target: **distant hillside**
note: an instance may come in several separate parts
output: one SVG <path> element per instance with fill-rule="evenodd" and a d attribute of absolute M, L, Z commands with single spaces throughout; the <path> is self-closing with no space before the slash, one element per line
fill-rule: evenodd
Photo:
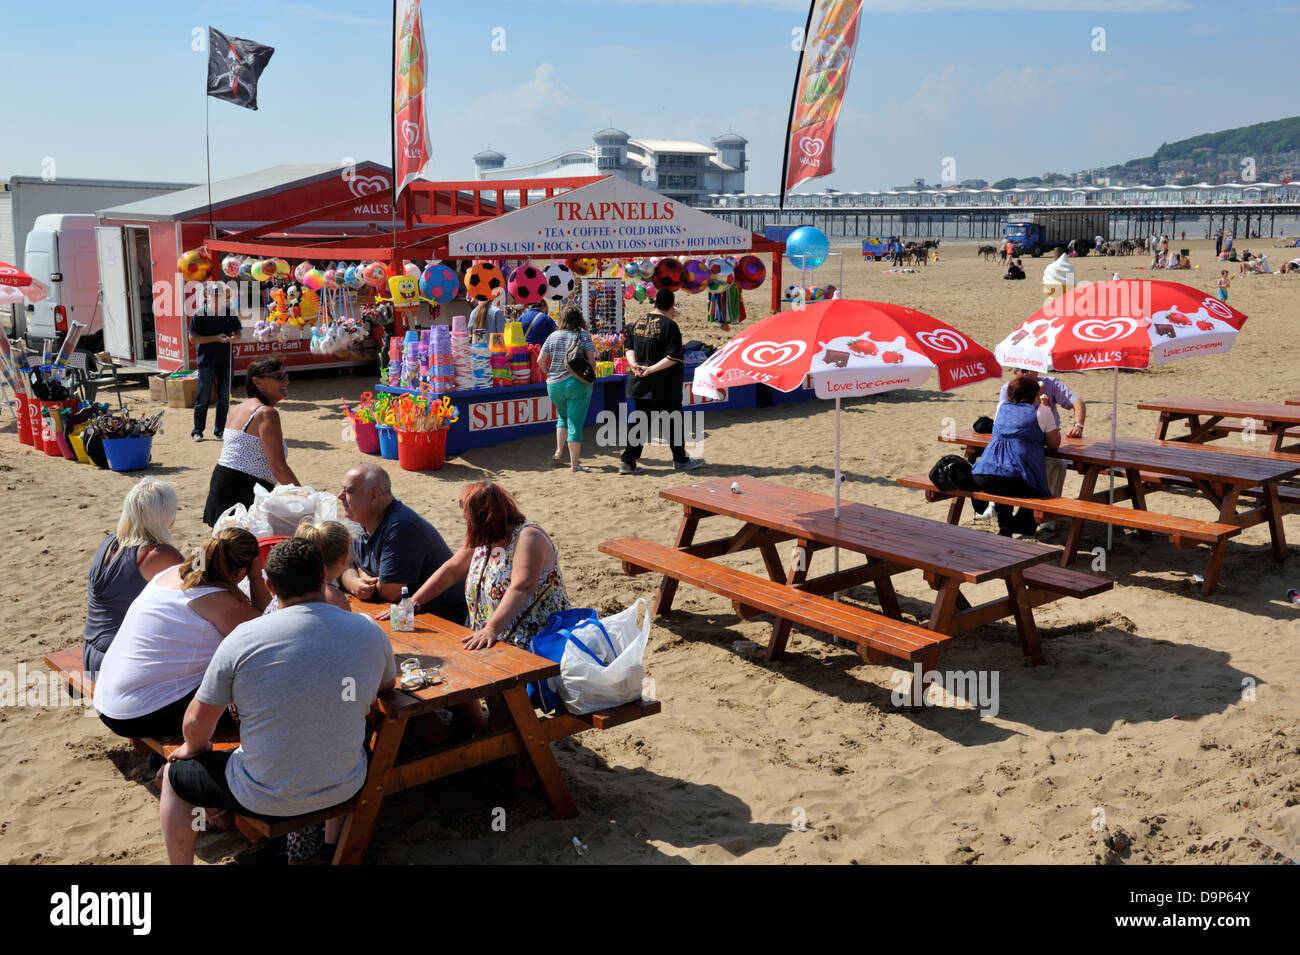
<path fill-rule="evenodd" d="M 1199 165 L 1212 161 L 1219 154 L 1260 157 L 1300 151 L 1300 116 L 1211 133 L 1206 133 L 1173 143 L 1163 144 L 1152 156 L 1128 161 L 1127 167 L 1142 166 L 1155 170 L 1163 162 L 1177 162 L 1194 161 Z"/>

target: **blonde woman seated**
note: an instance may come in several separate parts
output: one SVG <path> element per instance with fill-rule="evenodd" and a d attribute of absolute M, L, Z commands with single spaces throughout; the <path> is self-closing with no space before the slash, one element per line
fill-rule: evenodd
<path fill-rule="evenodd" d="M 305 539 L 316 545 L 322 556 L 324 564 L 324 586 L 325 602 L 346 611 L 351 611 L 351 605 L 346 594 L 335 584 L 350 563 L 352 539 L 347 527 L 338 521 L 325 521 L 314 524 L 309 517 L 303 520 L 294 533 L 294 538 Z M 269 614 L 280 608 L 278 599 L 273 595 L 264 612 Z"/>

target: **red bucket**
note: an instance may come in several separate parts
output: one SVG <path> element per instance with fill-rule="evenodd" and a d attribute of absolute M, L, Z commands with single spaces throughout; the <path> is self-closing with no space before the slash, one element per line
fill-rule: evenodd
<path fill-rule="evenodd" d="M 283 541 L 290 539 L 290 536 L 271 536 L 258 538 L 260 557 L 262 564 L 265 565 L 266 560 L 274 546 Z"/>
<path fill-rule="evenodd" d="M 21 444 L 32 446 L 34 442 L 31 429 L 30 410 L 30 400 L 26 394 L 20 391 L 17 395 L 18 403 L 18 437 Z"/>
<path fill-rule="evenodd" d="M 445 462 L 445 452 L 447 428 L 435 431 L 416 432 L 397 430 L 398 459 L 400 467 L 406 470 L 417 471 L 441 469 Z"/>
<path fill-rule="evenodd" d="M 44 401 L 36 399 L 38 407 L 37 413 L 41 424 L 41 441 L 43 450 L 48 456 L 63 457 L 63 452 L 58 439 L 63 430 L 58 416 L 60 409 L 65 408 L 75 409 L 78 403 L 77 399 L 68 399 L 60 401 Z M 48 416 L 39 414 L 41 409 L 48 409 Z M 75 461 L 75 452 L 72 457 Z"/>
<path fill-rule="evenodd" d="M 379 438 L 376 426 L 373 422 L 354 421 L 353 426 L 357 447 L 360 452 L 368 454 L 380 454 Z"/>

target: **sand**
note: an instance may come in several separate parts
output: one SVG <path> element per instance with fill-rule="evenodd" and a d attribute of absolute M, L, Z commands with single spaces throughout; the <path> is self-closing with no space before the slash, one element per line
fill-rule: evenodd
<path fill-rule="evenodd" d="M 683 587 L 674 617 L 654 623 L 647 663 L 664 711 L 651 719 L 558 743 L 557 754 L 581 812 L 575 820 L 554 821 L 539 790 L 516 790 L 509 766 L 492 766 L 387 801 L 367 862 L 597 862 L 1260 863 L 1300 856 L 1299 624 L 1283 593 L 1300 582 L 1300 563 L 1270 560 L 1265 530 L 1256 526 L 1231 542 L 1219 592 L 1204 599 L 1189 578 L 1204 569 L 1206 550 L 1119 536 L 1106 573 L 1118 581 L 1112 593 L 1082 601 L 1064 600 L 1036 611 L 1048 666 L 1024 668 L 1013 627 L 1005 620 L 952 640 L 940 661 L 945 670 L 996 670 L 1000 693 L 996 717 L 953 706 L 907 712 L 890 701 L 901 670 L 863 663 L 850 649 L 796 628 L 787 659 L 772 666 L 732 651 L 737 640 L 766 643 L 769 623 L 736 619 L 725 599 Z M 0 709 L 0 862 L 162 863 L 156 800 L 142 758 L 80 709 L 20 706 Z M 645 477 L 620 477 L 614 450 L 588 448 L 589 474 L 552 469 L 550 436 L 467 453 L 433 474 L 391 470 L 397 493 L 455 540 L 460 527 L 453 500 L 461 482 L 486 477 L 502 482 L 556 539 L 573 600 L 609 613 L 653 592 L 653 577 L 627 578 L 595 548 L 601 540 L 634 533 L 671 544 L 681 514 L 656 493 L 681 481 L 663 447 L 647 449 Z M 20 446 L 8 422 L 0 434 L 0 480 L 8 523 L 0 670 L 41 669 L 42 654 L 80 642 L 88 563 L 134 478 L 46 457 Z M 1155 416 L 1135 409 L 1139 400 L 1181 393 L 1280 400 L 1300 392 L 1294 332 L 1300 276 L 1246 276 L 1234 282 L 1231 302 L 1252 317 L 1232 354 L 1121 376 L 1119 433 L 1154 436 Z M 942 519 L 944 508 L 892 483 L 895 476 L 925 469 L 946 450 L 934 439 L 949 417 L 961 428 L 994 408 L 992 383 L 944 394 L 928 387 L 845 403 L 845 498 Z M 949 322 L 990 347 L 1040 305 L 1038 282 L 1044 260 L 1026 260 L 1029 280 L 1008 283 L 970 247 L 944 244 L 940 262 L 903 276 L 847 255 L 845 296 L 910 304 Z M 705 414 L 704 476 L 752 475 L 824 493 L 831 489 L 833 418 L 830 402 L 812 401 L 779 408 Z M 304 481 L 331 491 L 357 454 L 340 440 L 339 396 L 354 397 L 374 379 L 352 374 L 294 381 L 282 409 L 291 462 Z M 186 546 L 205 536 L 201 513 L 217 442 L 191 443 L 187 411 L 169 411 L 150 472 L 176 483 L 182 502 L 175 539 Z M 1096 372 L 1064 376 L 1089 404 L 1088 434 L 1106 431 L 1112 376 Z M 1147 258 L 1075 260 L 1078 278 L 1144 277 Z M 207 834 L 198 843 L 201 862 L 259 859 L 235 834 Z M 906 614 L 928 613 L 930 590 L 916 573 L 895 578 Z M 1181 242 L 1204 267 L 1175 276 L 1206 290 L 1218 276 L 1204 241 Z M 717 343 L 727 336 L 703 321 L 703 298 L 687 299 L 686 336 Z M 1161 494 L 1160 507 L 1211 518 L 1204 501 Z M 140 387 L 127 395 L 138 414 L 159 408 Z M 1122 830 L 1132 845 L 1116 854 L 1105 842 Z M 848 598 L 873 608 L 874 591 L 863 587 Z M 496 807 L 506 809 L 506 832 L 491 828 Z M 749 306 L 762 316 L 764 293 L 749 293 Z M 591 850 L 579 859 L 570 842 L 577 834 Z M 1300 521 L 1289 515 L 1286 530 L 1300 540 Z M 1084 539 L 1086 548 L 1103 542 L 1100 528 Z"/>

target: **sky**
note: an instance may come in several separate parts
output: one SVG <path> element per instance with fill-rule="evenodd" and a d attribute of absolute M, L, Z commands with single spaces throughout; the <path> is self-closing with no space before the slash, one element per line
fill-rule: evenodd
<path fill-rule="evenodd" d="M 936 183 L 948 159 L 957 179 L 1023 177 L 1104 165 L 1148 155 L 1164 142 L 1300 113 L 1294 99 L 1294 38 L 1300 29 L 1300 4 L 1258 2 L 1242 17 L 1227 3 L 1171 0 L 864 0 L 862 30 L 840 121 L 833 172 L 804 189 L 880 190 L 921 177 Z M 210 108 L 211 173 L 215 180 L 282 163 L 364 159 L 390 162 L 391 4 L 385 0 L 102 2 L 59 0 L 57 24 L 49 18 L 50 4 L 10 4 L 0 38 L 6 123 L 0 142 L 0 179 L 16 174 L 201 183 L 205 176 L 205 105 Z M 749 139 L 749 192 L 776 192 L 801 28 L 809 6 L 800 0 L 474 0 L 423 0 L 431 95 L 426 107 L 434 153 L 425 177 L 440 180 L 473 179 L 472 154 L 490 146 L 514 166 L 591 144 L 591 134 L 611 123 L 635 137 L 708 140 L 731 129 Z M 259 86 L 258 112 L 205 98 L 206 52 L 194 49 L 209 26 L 277 48 Z"/>

